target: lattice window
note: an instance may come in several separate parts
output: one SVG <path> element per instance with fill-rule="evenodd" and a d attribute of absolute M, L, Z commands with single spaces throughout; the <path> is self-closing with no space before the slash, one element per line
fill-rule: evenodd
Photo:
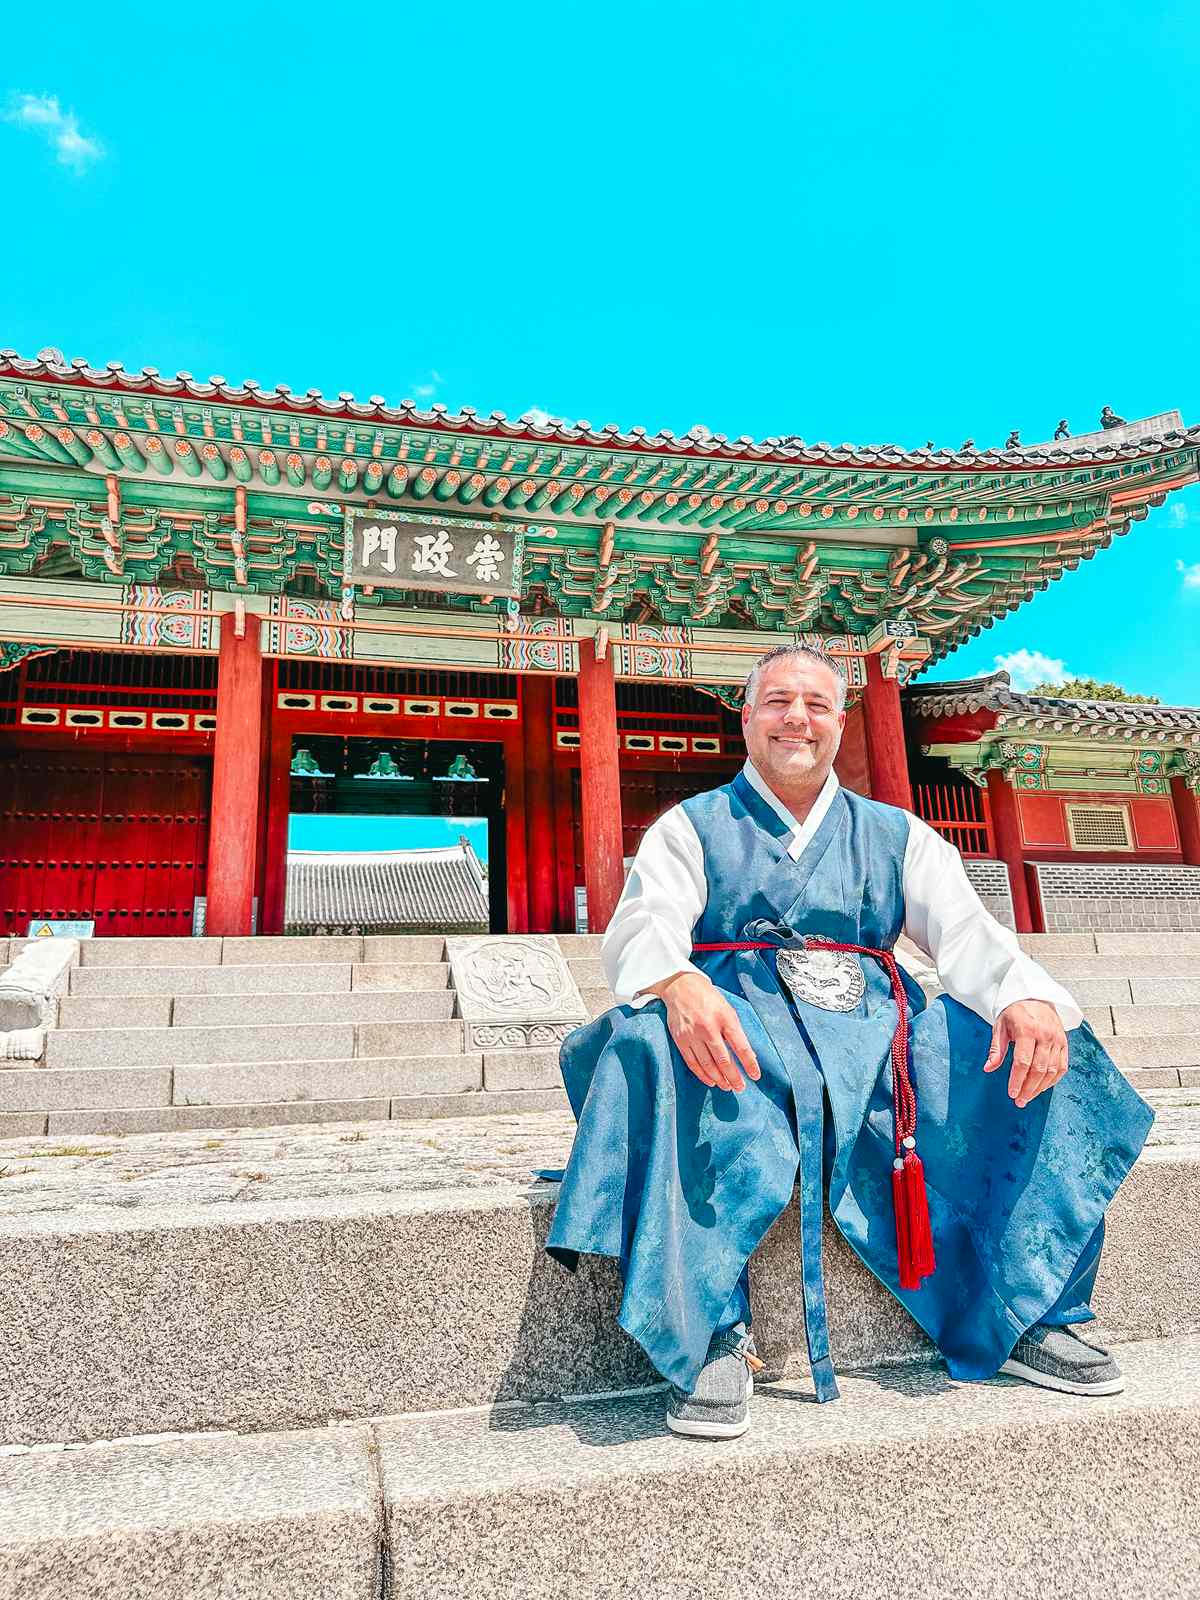
<path fill-rule="evenodd" d="M 1119 805 L 1070 805 L 1066 806 L 1068 828 L 1072 848 L 1081 851 L 1132 851 L 1134 847 L 1128 807 Z"/>

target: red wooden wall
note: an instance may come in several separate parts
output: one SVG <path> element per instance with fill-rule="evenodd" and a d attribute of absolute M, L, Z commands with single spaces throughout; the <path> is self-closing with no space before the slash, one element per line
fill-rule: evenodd
<path fill-rule="evenodd" d="M 0 934 L 24 935 L 31 919 L 95 920 L 97 936 L 191 934 L 194 896 L 204 894 L 211 761 L 203 756 L 92 751 L 77 747 L 69 749 L 33 748 L 0 751 Z"/>

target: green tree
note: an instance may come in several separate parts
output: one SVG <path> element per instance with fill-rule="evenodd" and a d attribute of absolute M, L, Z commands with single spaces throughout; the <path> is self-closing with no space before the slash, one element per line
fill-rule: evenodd
<path fill-rule="evenodd" d="M 1090 700 L 1117 701 L 1142 704 L 1162 704 L 1158 697 L 1131 693 L 1113 682 L 1103 682 L 1092 678 L 1076 677 L 1060 683 L 1045 682 L 1032 687 L 1026 692 L 1036 695 L 1075 700 Z"/>

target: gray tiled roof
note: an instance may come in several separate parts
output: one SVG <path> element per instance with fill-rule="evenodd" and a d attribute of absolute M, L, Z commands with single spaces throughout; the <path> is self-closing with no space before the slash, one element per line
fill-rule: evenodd
<path fill-rule="evenodd" d="M 1192 731 L 1200 728 L 1200 708 L 1160 706 L 1118 701 L 1071 699 L 1013 691 L 1007 671 L 1001 671 L 972 679 L 913 685 L 903 692 L 904 703 L 909 712 L 924 718 L 970 714 L 982 709 L 1005 715 L 1048 720 L 1066 725 L 1103 724 L 1118 728 Z"/>
<path fill-rule="evenodd" d="M 66 358 L 59 349 L 45 348 L 34 358 L 22 358 L 14 348 L 0 348 L 0 378 L 78 384 L 115 391 L 312 415 L 402 424 L 476 436 L 723 459 L 925 468 L 935 471 L 1020 468 L 1050 470 L 1063 465 L 1110 464 L 1200 445 L 1200 428 L 1186 428 L 1178 411 L 1168 411 L 1115 428 L 1015 448 L 907 449 L 893 443 L 853 444 L 809 443 L 793 435 L 772 436 L 757 442 L 750 435 L 733 439 L 696 428 L 681 436 L 665 429 L 652 433 L 644 428 L 576 421 L 530 413 L 512 420 L 498 410 L 484 416 L 468 405 L 454 412 L 438 402 L 423 410 L 410 398 L 393 405 L 377 394 L 362 402 L 346 391 L 331 400 L 314 388 L 297 395 L 286 384 L 267 388 L 250 379 L 235 385 L 221 375 L 199 380 L 186 370 L 169 377 L 152 366 L 130 373 L 117 361 L 96 369 L 84 358 Z"/>
<path fill-rule="evenodd" d="M 287 858 L 287 893 L 285 923 L 289 930 L 341 927 L 372 929 L 436 928 L 450 930 L 487 928 L 489 919 L 488 891 L 483 869 L 468 842 L 437 849 L 342 853 L 289 851 Z"/>

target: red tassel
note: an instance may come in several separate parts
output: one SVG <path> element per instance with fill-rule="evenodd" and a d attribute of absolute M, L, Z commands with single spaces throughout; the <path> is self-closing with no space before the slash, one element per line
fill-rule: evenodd
<path fill-rule="evenodd" d="M 912 1258 L 909 1210 L 904 1182 L 903 1162 L 897 1161 L 893 1166 L 892 1181 L 900 1288 L 906 1290 L 914 1290 L 919 1287 L 920 1280 L 915 1276 Z"/>
<path fill-rule="evenodd" d="M 920 1287 L 921 1280 L 933 1272 L 936 1264 L 934 1254 L 923 1165 L 914 1150 L 910 1149 L 905 1154 L 902 1165 L 893 1167 L 893 1195 L 895 1208 L 900 1288 L 913 1291 Z"/>

